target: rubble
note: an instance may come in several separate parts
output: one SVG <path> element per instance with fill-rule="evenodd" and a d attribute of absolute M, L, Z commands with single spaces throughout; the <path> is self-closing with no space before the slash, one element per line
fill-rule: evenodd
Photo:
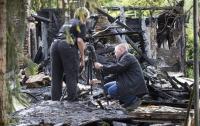
<path fill-rule="evenodd" d="M 28 88 L 34 88 L 44 86 L 48 86 L 49 85 L 51 80 L 50 77 L 42 73 L 39 74 L 30 76 L 29 77 L 26 81 L 25 84 L 27 87 Z"/>
<path fill-rule="evenodd" d="M 41 123 L 51 125 L 84 125 L 96 125 L 101 122 L 120 122 L 124 124 L 132 123 L 137 124 L 143 123 L 152 124 L 171 124 L 175 124 L 180 125 L 184 123 L 186 113 L 186 109 L 188 105 L 188 98 L 189 92 L 185 91 L 188 95 L 181 95 L 177 98 L 177 94 L 170 94 L 169 91 L 174 91 L 183 92 L 184 88 L 177 83 L 179 89 L 174 89 L 168 80 L 164 80 L 168 78 L 163 77 L 162 72 L 157 71 L 151 67 L 146 71 L 145 77 L 150 78 L 149 86 L 153 87 L 157 91 L 149 90 L 150 94 L 144 97 L 142 101 L 142 105 L 134 111 L 129 113 L 123 108 L 120 105 L 117 101 L 111 99 L 107 99 L 103 93 L 100 85 L 93 86 L 92 94 L 90 93 L 91 91 L 90 85 L 78 84 L 79 90 L 79 102 L 73 102 L 62 101 L 64 102 L 45 101 L 45 94 L 50 94 L 50 87 L 44 87 L 29 89 L 24 89 L 23 91 L 34 95 L 38 100 L 35 104 L 27 108 L 14 113 L 12 118 L 19 120 L 18 124 L 31 125 L 40 125 Z M 185 83 L 184 79 L 182 78 L 182 74 L 168 73 L 170 77 L 174 77 L 179 79 L 181 83 Z M 190 119 L 194 116 L 190 111 Z M 189 83 L 192 83 L 191 79 Z"/>
<path fill-rule="evenodd" d="M 116 121 L 126 119 L 128 118 L 128 116 L 124 114 L 122 109 L 116 109 L 104 110 L 100 109 L 90 106 L 87 105 L 87 102 L 71 102 L 63 101 L 65 102 L 51 101 L 43 101 L 23 110 L 17 112 L 12 115 L 15 116 L 15 119 L 19 120 L 18 124 L 23 125 L 38 125 L 43 122 L 43 123 L 48 124 L 54 125 L 59 124 L 74 126 L 81 125 L 85 125 L 87 124 L 105 120 L 109 119 L 110 120 Z"/>
<path fill-rule="evenodd" d="M 185 118 L 186 110 L 178 108 L 162 106 L 146 106 L 140 107 L 134 111 L 127 113 L 124 109 L 119 107 L 117 108 L 111 105 L 106 109 L 102 109 L 94 107 L 95 106 L 90 105 L 88 101 L 70 102 L 65 101 L 61 102 L 55 101 L 43 101 L 25 109 L 18 111 L 13 114 L 13 119 L 18 120 L 16 125 L 32 125 L 39 126 L 42 124 L 50 126 L 53 125 L 59 125 L 64 126 L 62 125 L 79 126 L 89 126 L 96 125 L 101 122 L 101 123 L 105 122 L 109 123 L 116 122 L 120 122 L 124 124 L 136 124 L 138 125 L 142 123 L 153 124 L 158 124 L 173 123 L 179 125 L 183 124 Z"/>
<path fill-rule="evenodd" d="M 25 93 L 29 93 L 37 99 L 33 105 L 25 109 L 18 111 L 13 114 L 13 118 L 18 120 L 17 124 L 28 125 L 80 125 L 84 126 L 88 125 L 113 124 L 116 122 L 124 124 L 128 124 L 128 123 L 137 125 L 142 124 L 179 125 L 183 124 L 186 114 L 186 109 L 189 103 L 189 98 L 192 92 L 193 80 L 184 77 L 182 72 L 179 71 L 185 71 L 184 64 L 185 57 L 183 53 L 185 48 L 184 35 L 183 29 L 184 23 L 181 16 L 175 16 L 182 14 L 181 9 L 182 5 L 176 12 L 176 8 L 171 8 L 172 10 L 163 12 L 157 19 L 150 17 L 146 20 L 127 18 L 127 25 L 121 22 L 100 9 L 97 9 L 101 15 L 100 20 L 105 17 L 105 22 L 98 22 L 102 29 L 113 22 L 119 26 L 112 26 L 103 34 L 92 36 L 89 46 L 94 48 L 91 62 L 98 61 L 104 64 L 113 63 L 114 59 L 112 54 L 114 49 L 112 45 L 117 44 L 112 41 L 106 41 L 105 37 L 116 35 L 120 35 L 125 36 L 126 41 L 131 45 L 134 51 L 139 54 L 138 58 L 142 65 L 146 83 L 150 94 L 142 98 L 142 106 L 135 110 L 129 113 L 122 108 L 119 103 L 114 100 L 107 98 L 103 93 L 101 86 L 93 87 L 87 85 L 90 79 L 95 77 L 98 78 L 97 72 L 92 67 L 91 63 L 89 63 L 89 53 L 86 60 L 86 65 L 80 76 L 79 83 L 79 102 L 70 102 L 64 101 L 62 102 L 46 101 L 50 99 L 50 78 L 42 74 L 29 77 L 28 80 L 24 80 L 26 84 L 26 88 L 21 91 Z M 146 36 L 142 27 L 142 22 L 148 22 L 145 27 L 149 30 L 154 31 L 153 35 Z M 46 62 L 41 65 L 43 71 L 43 66 L 49 73 L 49 60 L 46 52 Z M 126 29 L 126 32 L 120 32 L 120 28 Z M 194 113 L 189 113 L 192 118 Z M 49 47 L 51 41 L 47 41 Z M 165 27 L 166 24 L 172 27 Z M 172 20 L 165 22 L 169 18 Z M 191 109 L 195 106 L 191 105 Z M 140 10 L 142 8 L 136 8 Z M 175 71 L 173 72 L 167 72 L 169 71 Z M 150 32 L 146 30 L 145 32 Z M 51 31 L 46 29 L 44 30 Z"/>

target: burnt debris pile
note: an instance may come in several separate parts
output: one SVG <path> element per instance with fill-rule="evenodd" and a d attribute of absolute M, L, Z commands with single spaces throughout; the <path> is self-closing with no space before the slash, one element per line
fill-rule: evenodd
<path fill-rule="evenodd" d="M 185 70 L 185 35 L 184 28 L 186 21 L 183 12 L 183 2 L 173 7 L 105 7 L 111 11 L 120 10 L 121 13 L 119 17 L 113 17 L 101 9 L 96 8 L 98 14 L 91 16 L 87 25 L 88 29 L 86 54 L 85 63 L 85 67 L 80 70 L 78 89 L 78 102 L 68 102 L 65 100 L 61 102 L 48 101 L 51 99 L 50 90 L 51 86 L 49 48 L 52 41 L 64 21 L 61 10 L 47 9 L 42 10 L 36 15 L 31 16 L 39 22 L 36 27 L 31 30 L 31 44 L 28 43 L 27 50 L 31 50 L 31 57 L 38 65 L 38 75 L 28 76 L 22 69 L 21 78 L 22 92 L 28 95 L 32 104 L 30 107 L 19 111 L 13 114 L 13 118 L 19 119 L 19 124 L 32 125 L 81 125 L 85 126 L 89 125 L 114 124 L 114 122 L 127 123 L 138 125 L 157 123 L 155 120 L 159 120 L 159 116 L 154 113 L 159 107 L 160 117 L 160 121 L 167 121 L 171 123 L 176 120 L 179 123 L 184 120 L 185 110 L 188 106 L 190 97 L 193 91 L 193 80 L 184 77 L 183 71 Z M 94 69 L 93 64 L 96 60 L 103 64 L 111 64 L 115 62 L 114 51 L 114 46 L 124 41 L 130 45 L 130 52 L 135 54 L 141 64 L 149 92 L 150 93 L 142 98 L 142 105 L 130 115 L 122 108 L 118 102 L 104 95 L 101 84 L 93 86 L 89 85 L 89 79 L 102 79 L 102 73 Z M 125 18 L 124 12 L 128 10 L 136 11 L 139 10 L 164 10 L 160 15 L 144 18 L 138 18 L 131 16 Z M 168 106 L 170 111 L 175 107 L 182 110 L 165 113 L 164 114 L 162 106 Z M 63 80 L 63 91 L 65 88 L 65 80 Z M 154 119 L 155 123 L 148 120 Z M 151 112 L 153 116 L 147 115 Z M 170 121 L 170 117 L 175 119 Z M 194 108 L 192 103 L 191 108 Z M 143 112 L 143 107 L 146 107 Z M 148 109 L 153 111 L 148 112 Z M 180 116 L 174 114 L 180 114 Z"/>

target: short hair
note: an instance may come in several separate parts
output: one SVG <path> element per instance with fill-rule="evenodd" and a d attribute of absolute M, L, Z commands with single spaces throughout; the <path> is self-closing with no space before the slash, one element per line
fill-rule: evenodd
<path fill-rule="evenodd" d="M 79 7 L 78 10 L 77 8 L 74 14 L 74 18 L 76 18 L 83 22 L 84 21 L 90 16 L 90 13 L 87 8 L 83 7 Z"/>
<path fill-rule="evenodd" d="M 121 48 L 125 50 L 126 51 L 128 51 L 128 47 L 129 48 L 127 43 L 122 43 L 118 44 L 115 48 L 116 49 L 117 48 Z"/>

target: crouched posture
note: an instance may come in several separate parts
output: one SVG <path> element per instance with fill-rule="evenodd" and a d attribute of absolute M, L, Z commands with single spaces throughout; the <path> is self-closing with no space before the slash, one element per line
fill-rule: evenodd
<path fill-rule="evenodd" d="M 69 24 L 64 24 L 61 28 L 57 39 L 55 39 L 51 46 L 50 50 L 51 60 L 51 66 L 52 70 L 51 73 L 52 79 L 51 96 L 52 100 L 60 100 L 60 99 L 62 95 L 62 85 L 63 77 L 66 77 L 63 79 L 65 79 L 67 87 L 67 91 L 68 95 L 67 100 L 72 101 L 76 100 L 77 96 L 77 90 L 76 92 L 77 86 L 78 77 L 79 65 L 79 58 L 78 49 L 80 52 L 80 60 L 81 58 L 80 65 L 84 67 L 84 47 L 85 49 L 84 39 L 86 28 L 85 23 L 86 19 L 89 15 L 89 13 L 87 9 L 82 7 L 76 10 L 74 16 L 75 18 L 71 20 Z"/>
<path fill-rule="evenodd" d="M 115 55 L 117 59 L 117 63 L 115 64 L 110 65 L 106 66 L 101 64 L 97 62 L 95 64 L 95 68 L 97 69 L 101 69 L 104 71 L 102 72 L 113 74 L 112 79 L 116 81 L 111 81 L 105 84 L 104 87 L 105 92 L 112 97 L 119 100 L 123 105 L 123 107 L 127 108 L 132 107 L 130 108 L 134 109 L 140 105 L 141 102 L 139 98 L 148 93 L 148 91 L 145 83 L 144 78 L 141 67 L 138 61 L 135 57 L 135 56 L 129 53 L 128 52 L 127 45 L 125 44 L 120 44 L 115 47 Z M 106 79 L 109 80 L 109 78 Z"/>

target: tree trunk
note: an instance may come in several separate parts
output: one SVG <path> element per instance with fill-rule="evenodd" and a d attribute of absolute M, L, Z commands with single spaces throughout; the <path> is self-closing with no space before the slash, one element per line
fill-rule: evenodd
<path fill-rule="evenodd" d="M 6 0 L 0 0 L 0 13 L 1 11 L 0 16 L 0 125 L 6 125 L 7 120 L 6 117 L 7 113 L 6 110 L 7 110 L 6 108 L 7 104 L 6 100 L 7 98 L 5 77 L 6 67 Z"/>
<path fill-rule="evenodd" d="M 199 34 L 198 32 L 199 35 L 199 39 L 200 37 L 200 15 L 199 18 Z"/>
<path fill-rule="evenodd" d="M 24 23 L 25 25 L 25 34 L 24 38 L 25 36 L 23 46 L 23 51 L 22 55 L 23 55 L 28 58 L 28 57 L 31 58 L 31 43 L 30 39 L 31 41 L 30 36 L 30 24 L 26 19 Z M 24 20 L 26 16 L 27 17 L 31 16 L 30 11 L 31 0 L 26 0 L 24 4 L 25 4 L 24 7 L 25 5 L 25 9 L 24 12 L 25 10 L 24 16 Z M 22 62 L 24 61 L 19 61 Z M 21 62 L 20 65 L 22 64 Z"/>
<path fill-rule="evenodd" d="M 65 10 L 66 5 L 65 0 L 62 0 L 62 9 Z"/>
<path fill-rule="evenodd" d="M 17 89 L 13 89 L 13 87 L 15 88 L 19 87 L 19 84 L 17 80 L 17 74 L 18 68 L 20 61 L 24 58 L 23 55 L 23 47 L 25 39 L 25 34 L 26 24 L 25 26 L 26 18 L 26 10 L 27 0 L 7 0 L 6 9 L 7 13 L 6 21 L 7 25 L 6 30 L 7 41 L 6 46 L 6 79 L 9 81 L 6 81 L 6 83 L 8 94 L 8 98 L 9 106 L 7 106 L 8 113 L 10 113 L 14 111 L 15 109 L 12 100 L 13 97 L 11 95 L 15 93 L 18 94 Z"/>

